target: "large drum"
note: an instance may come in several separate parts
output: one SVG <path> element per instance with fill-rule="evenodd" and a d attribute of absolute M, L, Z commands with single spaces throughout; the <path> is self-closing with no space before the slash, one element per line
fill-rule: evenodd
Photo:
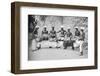
<path fill-rule="evenodd" d="M 64 48 L 65 49 L 70 46 L 71 46 L 74 51 L 74 42 L 76 41 L 72 40 L 66 40 L 66 42 L 65 40 L 63 44 Z"/>

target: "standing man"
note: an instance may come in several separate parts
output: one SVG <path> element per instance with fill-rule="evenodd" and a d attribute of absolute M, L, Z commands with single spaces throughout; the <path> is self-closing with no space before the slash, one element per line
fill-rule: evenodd
<path fill-rule="evenodd" d="M 83 54 L 83 45 L 85 37 L 85 34 L 84 29 L 85 28 L 81 27 L 80 34 L 80 39 L 79 37 L 80 43 L 80 56 L 84 55 Z"/>
<path fill-rule="evenodd" d="M 36 26 L 33 32 L 33 36 L 32 45 L 32 49 L 33 51 L 37 50 L 37 47 L 38 35 L 39 26 Z"/>
<path fill-rule="evenodd" d="M 39 26 L 36 26 L 33 32 L 34 37 L 35 39 L 38 38 L 38 34 Z"/>
<path fill-rule="evenodd" d="M 42 32 L 42 40 L 48 40 L 48 32 L 46 26 L 44 26 L 44 28 Z"/>
<path fill-rule="evenodd" d="M 50 34 L 50 41 L 56 41 L 56 32 L 54 28 L 55 27 L 52 27 L 52 31 L 51 29 L 49 36 Z"/>

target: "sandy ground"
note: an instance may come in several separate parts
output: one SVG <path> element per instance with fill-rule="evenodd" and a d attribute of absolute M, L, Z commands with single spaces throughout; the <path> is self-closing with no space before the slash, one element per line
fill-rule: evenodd
<path fill-rule="evenodd" d="M 57 48 L 59 49 L 55 48 L 43 48 L 35 51 L 29 50 L 28 59 L 31 60 L 51 60 L 64 59 L 75 59 L 88 58 L 88 55 L 87 50 L 84 50 L 84 55 L 82 56 L 80 56 L 79 49 L 80 48 L 78 48 L 74 50 L 73 50 L 69 47 L 66 49 L 65 49 Z"/>

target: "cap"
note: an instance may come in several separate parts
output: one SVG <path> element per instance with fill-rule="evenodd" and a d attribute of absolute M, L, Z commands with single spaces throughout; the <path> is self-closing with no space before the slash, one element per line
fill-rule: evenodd
<path fill-rule="evenodd" d="M 64 26 L 61 26 L 61 28 L 64 28 Z"/>
<path fill-rule="evenodd" d="M 36 27 L 37 28 L 39 28 L 38 24 Z"/>
<path fill-rule="evenodd" d="M 80 29 L 84 30 L 84 27 L 80 27 Z"/>
<path fill-rule="evenodd" d="M 79 28 L 77 26 L 73 28 Z"/>

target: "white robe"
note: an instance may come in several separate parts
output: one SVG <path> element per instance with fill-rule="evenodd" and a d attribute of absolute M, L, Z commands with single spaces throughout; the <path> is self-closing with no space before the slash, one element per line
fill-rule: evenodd
<path fill-rule="evenodd" d="M 36 50 L 37 48 L 37 44 L 36 39 L 33 39 L 32 41 L 32 45 L 31 46 L 32 50 Z"/>

